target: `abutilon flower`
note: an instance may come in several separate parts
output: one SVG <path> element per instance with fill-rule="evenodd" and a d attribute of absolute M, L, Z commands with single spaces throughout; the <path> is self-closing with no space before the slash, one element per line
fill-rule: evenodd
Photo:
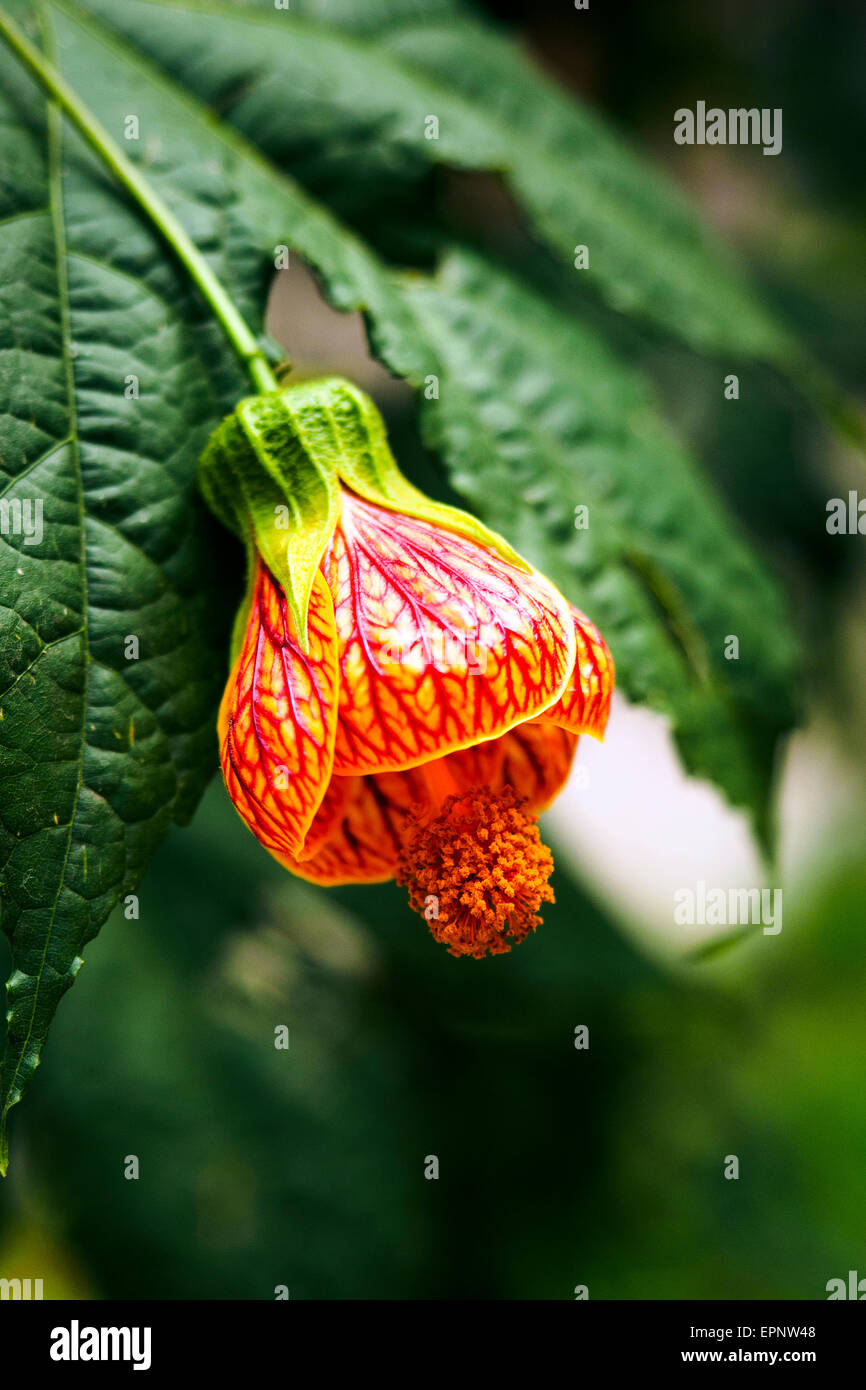
<path fill-rule="evenodd" d="M 613 661 L 598 631 L 554 586 L 472 516 L 424 497 L 398 472 L 374 403 L 347 382 L 331 379 L 245 400 L 216 432 L 202 460 L 201 488 L 216 513 L 246 540 L 249 564 L 248 594 L 236 624 L 232 668 L 219 714 L 220 754 L 226 786 L 240 815 L 265 848 L 295 875 L 324 885 L 395 880 L 408 888 L 410 902 L 453 955 L 501 954 L 537 928 L 541 903 L 554 901 L 548 881 L 554 864 L 535 823 L 567 779 L 580 733 L 603 736 L 613 685 Z"/>

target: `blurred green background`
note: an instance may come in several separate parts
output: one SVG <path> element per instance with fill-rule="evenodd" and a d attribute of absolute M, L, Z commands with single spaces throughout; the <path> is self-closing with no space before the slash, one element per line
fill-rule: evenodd
<path fill-rule="evenodd" d="M 863 538 L 827 536 L 825 500 L 866 484 L 863 468 L 770 373 L 754 373 L 735 411 L 720 399 L 717 368 L 658 341 L 623 343 L 642 358 L 754 543 L 788 586 L 809 657 L 808 722 L 797 757 L 813 774 L 783 781 L 782 797 L 807 849 L 785 883 L 785 929 L 778 939 L 758 936 L 698 964 L 656 943 L 637 916 L 625 924 L 591 881 L 570 878 L 566 842 L 558 858 L 557 901 L 537 936 L 506 958 L 455 962 L 436 946 L 393 885 L 321 892 L 292 880 L 252 841 L 215 781 L 191 829 L 174 831 L 141 885 L 139 920 L 116 914 L 90 948 L 79 981 L 59 1012 L 41 1071 L 13 1120 L 13 1165 L 0 1193 L 0 1276 L 43 1277 L 46 1297 L 270 1298 L 281 1284 L 296 1298 L 570 1298 L 579 1284 L 594 1298 L 824 1298 L 827 1279 L 866 1269 L 866 1010 L 866 796 L 841 800 L 834 770 L 843 763 L 861 790 L 866 759 Z M 854 5 L 792 3 L 592 7 L 578 22 L 567 3 L 487 8 L 518 28 L 539 59 L 671 169 L 739 250 L 766 293 L 828 368 L 853 390 L 864 380 L 864 191 L 855 171 L 865 128 L 856 65 L 865 21 Z M 671 143 L 672 111 L 697 100 L 784 108 L 785 155 L 774 161 L 751 149 L 681 150 Z M 483 180 L 433 175 L 425 191 L 475 235 L 529 256 Z M 416 448 L 411 413 L 402 395 L 384 403 L 404 458 Z M 727 1154 L 740 1157 L 739 1181 L 722 1176 Z M 424 1179 L 425 1157 L 439 1157 L 439 1181 Z M 141 1161 L 138 1181 L 123 1177 L 127 1154 Z M 574 1049 L 576 1026 L 589 1026 L 589 1050 Z M 274 1049 L 277 1026 L 290 1028 L 290 1050 Z M 398 249 L 399 233 L 381 224 L 378 239 Z M 338 368 L 350 349 L 325 343 Z"/>

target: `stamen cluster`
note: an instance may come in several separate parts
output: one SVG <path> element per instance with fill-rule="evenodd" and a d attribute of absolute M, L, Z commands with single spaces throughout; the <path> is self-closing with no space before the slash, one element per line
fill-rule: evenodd
<path fill-rule="evenodd" d="M 548 881 L 553 870 L 552 854 L 541 841 L 535 816 L 524 809 L 528 803 L 508 786 L 496 792 L 484 787 L 447 797 L 436 816 L 418 819 L 406 839 L 397 868 L 396 881 L 408 888 L 411 906 L 428 920 L 433 936 L 455 956 L 466 955 L 476 958 L 507 952 L 542 924 L 537 912 L 542 902 L 555 902 Z"/>

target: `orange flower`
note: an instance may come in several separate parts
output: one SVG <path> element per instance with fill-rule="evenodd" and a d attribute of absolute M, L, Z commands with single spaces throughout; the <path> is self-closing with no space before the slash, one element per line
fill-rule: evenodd
<path fill-rule="evenodd" d="M 554 900 L 547 882 L 553 863 L 534 822 L 566 781 L 580 732 L 602 737 L 613 687 L 613 661 L 599 633 L 552 585 L 470 517 L 415 494 L 389 460 L 389 484 L 377 479 L 380 501 L 343 460 L 320 559 L 309 576 L 304 636 L 283 585 L 259 553 L 253 555 L 247 619 L 219 715 L 221 761 L 226 785 L 240 815 L 265 847 L 293 873 L 321 884 L 372 882 L 397 877 L 434 934 L 454 955 L 504 952 L 537 926 L 540 902 Z M 347 474 L 368 496 L 345 485 Z"/>

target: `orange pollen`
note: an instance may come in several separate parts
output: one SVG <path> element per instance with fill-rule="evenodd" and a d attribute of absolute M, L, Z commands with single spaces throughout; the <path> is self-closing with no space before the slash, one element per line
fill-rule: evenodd
<path fill-rule="evenodd" d="M 428 921 L 434 939 L 446 945 L 453 956 L 468 955 L 479 959 L 488 954 L 506 953 L 542 923 L 537 913 L 542 902 L 555 902 L 548 880 L 554 868 L 550 851 L 541 841 L 535 816 L 524 809 L 527 803 L 508 786 L 497 792 L 485 787 L 448 796 L 433 818 L 417 816 L 405 840 L 396 871 L 396 882 L 408 887 L 411 906 Z"/>

